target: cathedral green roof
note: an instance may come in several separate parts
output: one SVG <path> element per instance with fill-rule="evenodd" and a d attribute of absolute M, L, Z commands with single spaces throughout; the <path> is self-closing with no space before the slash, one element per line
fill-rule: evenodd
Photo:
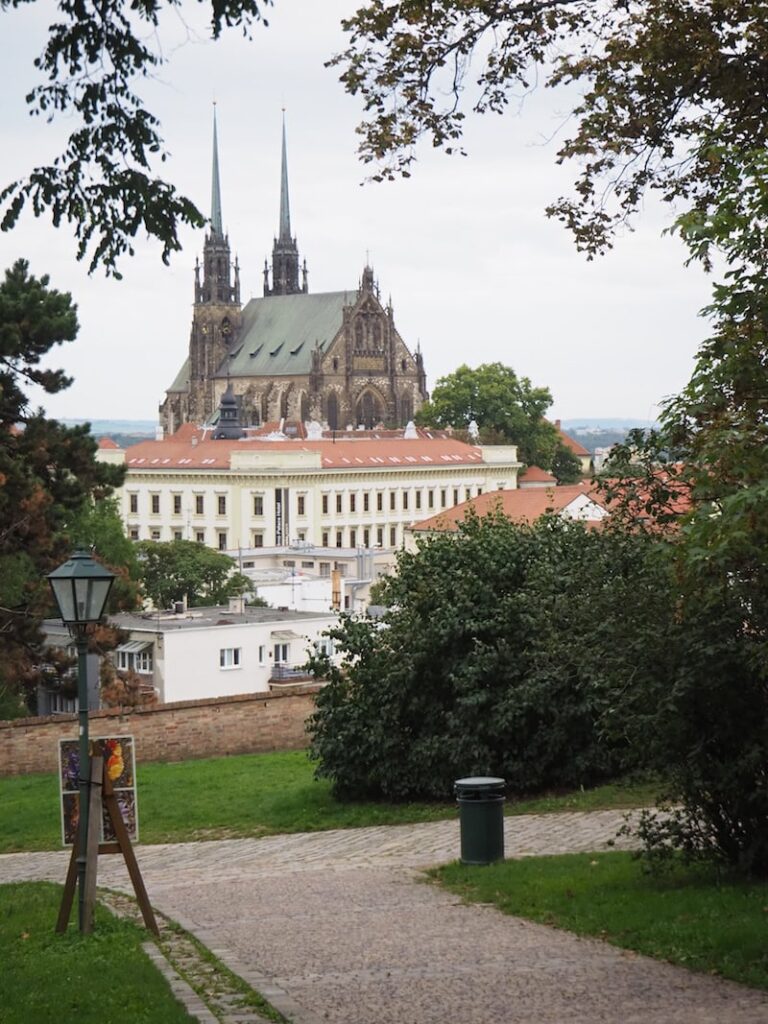
<path fill-rule="evenodd" d="M 173 383 L 168 390 L 169 393 L 174 392 L 185 393 L 189 391 L 190 365 L 190 360 L 187 356 Z"/>
<path fill-rule="evenodd" d="M 236 377 L 290 375 L 302 375 L 310 372 L 312 351 L 318 343 L 324 350 L 342 327 L 344 306 L 352 303 L 357 295 L 355 291 L 273 296 L 250 300 L 243 310 L 242 326 L 229 358 L 219 369 L 219 376 L 229 375 Z"/>

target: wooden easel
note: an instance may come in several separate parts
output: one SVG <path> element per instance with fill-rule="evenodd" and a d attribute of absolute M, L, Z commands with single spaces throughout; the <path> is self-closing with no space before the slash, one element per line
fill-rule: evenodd
<path fill-rule="evenodd" d="M 90 759 L 91 773 L 88 786 L 89 813 L 86 852 L 83 931 L 88 934 L 93 930 L 98 858 L 99 854 L 122 853 L 136 896 L 146 929 L 159 936 L 159 931 L 142 878 L 136 857 L 115 796 L 111 781 L 106 770 L 102 744 L 96 741 L 92 746 L 92 755 Z M 65 932 L 68 925 L 77 884 L 77 874 L 78 843 L 74 842 L 63 892 L 62 900 L 55 930 L 59 933 Z M 102 807 L 106 810 L 116 838 L 114 842 L 99 843 L 102 814 Z"/>

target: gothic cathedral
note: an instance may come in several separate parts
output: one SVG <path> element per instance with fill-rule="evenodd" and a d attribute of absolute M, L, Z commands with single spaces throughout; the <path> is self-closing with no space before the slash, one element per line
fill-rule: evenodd
<path fill-rule="evenodd" d="M 291 234 L 285 131 L 283 124 L 279 232 L 273 246 L 271 274 L 265 261 L 264 296 L 241 305 L 238 260 L 232 264 L 228 237 L 223 233 L 216 125 L 214 113 L 212 195 L 210 229 L 204 241 L 202 269 L 196 261 L 193 318 L 187 358 L 160 408 L 160 422 L 166 433 L 174 433 L 182 423 L 206 424 L 216 420 L 225 390 L 229 404 L 236 400 L 241 425 L 317 420 L 329 429 L 389 427 L 404 427 L 427 398 L 425 369 L 420 351 L 411 354 L 395 327 L 391 302 L 383 307 L 372 269 L 366 265 L 356 289 L 312 295 L 308 290 L 306 262 L 301 267 L 296 240 Z"/>

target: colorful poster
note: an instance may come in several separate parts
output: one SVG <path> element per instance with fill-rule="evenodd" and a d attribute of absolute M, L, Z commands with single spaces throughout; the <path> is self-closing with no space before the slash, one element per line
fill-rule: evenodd
<path fill-rule="evenodd" d="M 103 743 L 106 771 L 112 783 L 118 805 L 131 842 L 138 842 L 138 812 L 137 807 L 134 740 L 132 736 L 115 736 L 93 741 Z M 79 817 L 79 795 L 78 788 L 79 766 L 79 741 L 75 739 L 59 740 L 59 766 L 61 801 L 62 841 L 65 846 L 76 843 Z M 116 839 L 108 814 L 104 810 L 102 817 L 100 840 L 105 843 Z"/>

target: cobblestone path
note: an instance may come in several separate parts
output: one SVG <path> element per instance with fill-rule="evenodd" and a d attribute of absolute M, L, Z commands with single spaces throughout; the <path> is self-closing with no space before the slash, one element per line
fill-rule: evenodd
<path fill-rule="evenodd" d="M 422 881 L 418 869 L 458 857 L 458 827 L 455 821 L 203 843 L 139 847 L 137 852 L 151 900 L 160 910 L 180 923 L 297 1024 L 595 1024 L 764 1024 L 768 1019 L 768 995 L 501 914 L 487 906 L 464 906 L 456 897 Z M 506 818 L 506 854 L 512 856 L 608 849 L 623 819 L 622 812 L 606 811 Z M 36 878 L 64 880 L 66 854 L 43 853 L 0 856 L 0 882 Z M 99 884 L 128 892 L 130 884 L 117 856 L 100 858 Z"/>

